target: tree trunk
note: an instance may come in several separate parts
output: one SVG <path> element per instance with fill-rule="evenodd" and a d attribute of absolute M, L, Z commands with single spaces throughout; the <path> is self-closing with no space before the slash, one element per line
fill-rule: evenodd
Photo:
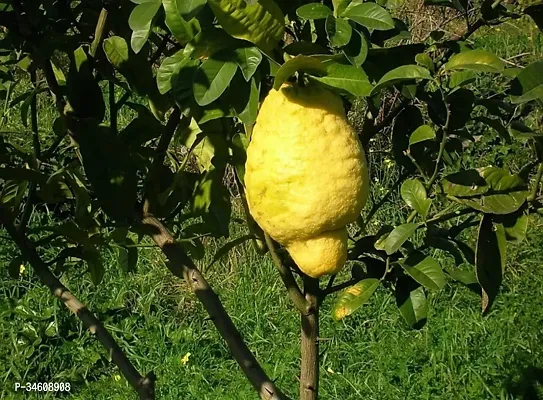
<path fill-rule="evenodd" d="M 318 295 L 319 287 L 319 282 L 315 279 L 304 277 L 304 287 L 305 297 L 307 301 L 311 306 L 312 312 L 307 315 L 301 314 L 301 366 L 300 389 L 300 400 L 318 400 L 319 366 L 319 345 L 318 341 L 319 329 Z"/>

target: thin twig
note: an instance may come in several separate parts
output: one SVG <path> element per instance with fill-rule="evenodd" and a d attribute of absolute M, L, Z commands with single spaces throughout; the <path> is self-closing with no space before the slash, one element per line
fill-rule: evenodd
<path fill-rule="evenodd" d="M 83 323 L 83 324 L 97 339 L 104 346 L 112 360 L 118 367 L 120 371 L 130 384 L 138 393 L 141 400 L 152 400 L 155 398 L 154 393 L 154 376 L 152 373 L 145 377 L 140 374 L 126 356 L 115 340 L 90 310 L 83 304 L 57 279 L 37 253 L 34 244 L 28 240 L 26 236 L 15 229 L 4 206 L 0 203 L 0 222 L 7 231 L 11 238 L 16 244 L 25 260 L 31 265 L 43 284 L 49 288 L 53 295 L 62 301 L 70 311 L 74 313 Z"/>
<path fill-rule="evenodd" d="M 31 168 L 38 172 L 40 165 L 39 160 L 41 156 L 41 146 L 39 136 L 37 101 L 37 95 L 34 95 L 32 99 L 30 107 L 32 136 L 33 140 L 33 154 L 31 158 Z M 36 195 L 37 185 L 36 181 L 31 181 L 29 187 L 28 193 L 21 219 L 17 228 L 22 233 L 25 231 L 34 209 L 34 203 Z M 36 65 L 31 65 L 30 76 L 33 87 L 36 88 L 37 81 L 36 72 Z"/>
<path fill-rule="evenodd" d="M 291 269 L 282 262 L 276 251 L 272 238 L 266 233 L 264 233 L 267 246 L 270 254 L 274 263 L 287 290 L 289 296 L 296 308 L 301 314 L 308 315 L 313 311 L 310 306 L 310 305 L 302 293 L 292 273 Z"/>
<path fill-rule="evenodd" d="M 251 383 L 257 391 L 262 399 L 269 400 L 279 400 L 288 399 L 275 385 L 272 380 L 268 377 L 244 341 L 218 297 L 192 261 L 175 241 L 171 234 L 161 222 L 152 215 L 146 213 L 142 219 L 143 226 L 149 230 L 148 234 L 161 249 L 170 262 L 166 264 L 172 274 L 184 280 L 200 301 L 210 316 L 210 318 L 221 335 L 226 342 L 232 354 Z"/>

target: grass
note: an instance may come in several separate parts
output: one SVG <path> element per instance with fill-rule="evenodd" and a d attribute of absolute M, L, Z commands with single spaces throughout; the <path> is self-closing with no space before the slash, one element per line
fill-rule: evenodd
<path fill-rule="evenodd" d="M 367 305 L 342 323 L 334 323 L 330 313 L 330 302 L 325 303 L 322 316 L 322 343 L 321 390 L 323 399 L 539 399 L 543 394 L 543 382 L 537 380 L 543 376 L 543 350 L 541 343 L 543 280 L 542 258 L 537 249 L 543 245 L 543 239 L 539 233 L 543 220 L 534 218 L 527 242 L 516 248 L 512 246 L 504 286 L 492 312 L 486 318 L 480 315 L 479 296 L 462 286 L 452 284 L 442 293 L 430 295 L 431 308 L 427 325 L 420 331 L 409 330 L 397 310 L 392 296 L 383 289 L 379 290 Z M 66 279 L 71 289 L 104 321 L 141 371 L 153 370 L 158 375 L 158 398 L 165 399 L 247 399 L 256 397 L 202 309 L 180 280 L 170 277 L 157 251 L 142 252 L 138 274 L 124 276 L 112 261 L 103 284 L 95 289 L 88 279 Z M 27 269 L 18 280 L 3 279 L 0 286 L 4 324 L 0 327 L 0 376 L 4 383 L 0 396 L 6 399 L 39 398 L 13 392 L 13 383 L 23 381 L 67 381 L 72 383 L 71 399 L 133 398 L 132 391 L 107 360 L 100 347 L 44 288 L 37 284 Z M 272 378 L 292 396 L 296 393 L 299 350 L 299 322 L 269 259 L 258 257 L 250 246 L 243 246 L 212 268 L 205 268 L 209 258 L 199 263 L 251 348 Z M 39 332 L 46 329 L 55 320 L 55 333 L 36 346 L 21 338 L 30 324 Z M 12 312 L 15 305 L 25 305 L 40 316 L 50 310 L 52 317 L 42 321 Z M 12 250 L 4 248 L 1 265 L 5 265 Z M 11 357 L 14 352 L 22 352 L 24 357 Z M 212 254 L 217 245 L 210 244 Z"/>
<path fill-rule="evenodd" d="M 323 306 L 321 324 L 321 399 L 374 399 L 385 400 L 408 399 L 524 399 L 543 399 L 543 348 L 541 338 L 543 331 L 543 256 L 539 250 L 543 245 L 542 218 L 533 215 L 527 240 L 518 245 L 509 245 L 508 264 L 502 289 L 491 313 L 483 317 L 480 313 L 480 297 L 465 287 L 451 282 L 443 292 L 431 294 L 428 323 L 419 331 L 410 330 L 398 312 L 394 299 L 384 288 L 380 288 L 366 305 L 339 324 L 331 319 L 331 298 Z M 157 399 L 250 400 L 256 396 L 199 303 L 182 282 L 167 271 L 162 255 L 154 249 L 142 248 L 136 274 L 124 274 L 110 255 L 105 254 L 107 269 L 103 283 L 97 287 L 92 284 L 82 265 L 75 265 L 63 278 L 64 283 L 105 323 L 141 372 L 155 371 L 157 378 Z M 67 310 L 38 283 L 28 264 L 17 279 L 10 278 L 7 269 L 17 251 L 0 230 L 0 399 L 132 399 L 135 395 L 96 341 Z M 223 243 L 209 240 L 206 244 L 207 256 L 198 263 L 263 367 L 284 391 L 296 398 L 299 367 L 299 319 L 269 258 L 258 256 L 249 244 L 236 248 L 216 264 L 209 266 L 212 256 Z M 526 51 L 541 56 L 541 34 L 535 41 L 524 35 L 499 32 L 494 29 L 475 39 L 477 45 L 499 53 L 504 59 Z M 15 382 L 71 382 L 70 394 L 52 396 L 14 392 Z M 393 198 L 377 215 L 378 224 L 406 216 L 397 198 Z M 374 168 L 374 195 L 378 200 L 395 176 L 385 168 Z M 54 114 L 51 105 L 44 102 L 40 116 L 42 126 L 51 127 Z M 19 120 L 15 107 L 8 116 L 8 121 Z M 122 114 L 120 126 L 125 126 L 131 116 Z M 234 228 L 233 238 L 243 234 L 239 228 Z M 3 129 L 20 129 L 18 122 Z M 487 157 L 492 158 L 499 149 L 493 149 Z"/>

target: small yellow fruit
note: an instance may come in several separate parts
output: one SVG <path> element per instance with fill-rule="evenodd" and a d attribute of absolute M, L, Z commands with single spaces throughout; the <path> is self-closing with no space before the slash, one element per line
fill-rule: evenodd
<path fill-rule="evenodd" d="M 356 219 L 366 202 L 369 188 L 369 180 L 365 155 L 355 132 L 347 122 L 341 98 L 320 85 L 310 84 L 304 87 L 285 83 L 279 90 L 272 90 L 262 104 L 247 152 L 245 182 L 250 213 L 261 228 L 277 241 L 285 246 L 300 269 L 306 274 L 314 278 L 338 272 L 345 263 L 347 256 L 347 236 L 346 225 Z"/>

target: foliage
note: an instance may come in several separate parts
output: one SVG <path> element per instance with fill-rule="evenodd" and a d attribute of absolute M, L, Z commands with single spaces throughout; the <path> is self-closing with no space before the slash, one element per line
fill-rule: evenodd
<path fill-rule="evenodd" d="M 399 180 L 385 189 L 400 195 L 411 214 L 398 213 L 388 224 L 373 229 L 372 220 L 389 195 L 376 199 L 351 230 L 348 270 L 319 291 L 322 298 L 342 289 L 331 312 L 337 320 L 351 314 L 383 286 L 394 295 L 400 313 L 411 327 L 420 328 L 430 314 L 427 293 L 443 289 L 447 278 L 480 288 L 482 311 L 489 312 L 502 284 L 508 243 L 524 240 L 532 213 L 543 210 L 539 188 L 543 167 L 541 120 L 543 62 L 514 65 L 488 49 L 474 48 L 469 38 L 479 29 L 529 17 L 541 28 L 541 5 L 520 6 L 485 0 L 480 5 L 459 1 L 426 1 L 427 6 L 450 8 L 467 22 L 463 33 L 454 39 L 433 31 L 421 42 L 409 42 L 409 27 L 395 16 L 392 3 L 349 1 L 176 1 L 5 1 L 1 2 L 1 92 L 5 100 L 0 139 L 0 206 L 7 217 L 0 223 L 14 225 L 29 237 L 48 266 L 58 275 L 75 268 L 77 259 L 85 263 L 85 271 L 96 286 L 104 279 L 104 253 L 114 254 L 123 273 L 136 273 L 140 247 L 148 233 L 141 226 L 142 215 L 155 215 L 171 230 L 182 249 L 194 260 L 205 257 L 205 237 L 229 239 L 216 256 L 216 260 L 247 239 L 262 244 L 262 233 L 246 212 L 244 216 L 251 236 L 230 238 L 232 224 L 241 222 L 232 213 L 233 198 L 244 194 L 243 177 L 245 154 L 261 100 L 270 89 L 288 80 L 314 81 L 343 95 L 347 106 L 363 104 L 359 136 L 368 154 L 381 142 L 386 142 Z M 55 103 L 55 123 L 47 127 L 37 116 L 44 103 Z M 20 108 L 21 131 L 8 132 L 8 108 Z M 432 256 L 437 250 L 449 253 L 457 267 L 446 268 Z M 17 90 L 23 78 L 32 83 L 25 91 Z M 120 120 L 122 110 L 130 110 L 130 119 Z M 469 264 L 471 269 L 459 274 L 457 268 Z M 475 246 L 467 239 L 476 236 Z"/>

